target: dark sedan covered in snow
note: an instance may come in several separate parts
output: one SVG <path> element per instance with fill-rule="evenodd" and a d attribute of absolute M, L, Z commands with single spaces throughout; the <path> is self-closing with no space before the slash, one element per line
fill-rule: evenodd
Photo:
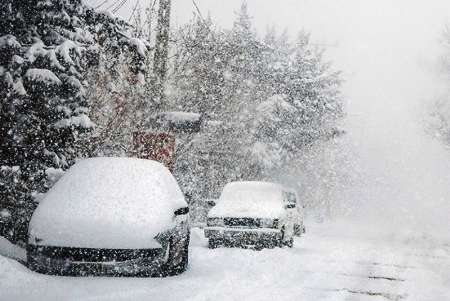
<path fill-rule="evenodd" d="M 27 263 L 29 268 L 37 272 L 56 275 L 83 276 L 89 275 L 158 277 L 179 274 L 187 268 L 189 239 L 188 206 L 176 181 L 169 171 L 161 164 L 153 161 L 127 158 L 97 158 L 84 160 L 74 165 L 53 187 L 39 205 L 30 222 L 27 252 Z"/>

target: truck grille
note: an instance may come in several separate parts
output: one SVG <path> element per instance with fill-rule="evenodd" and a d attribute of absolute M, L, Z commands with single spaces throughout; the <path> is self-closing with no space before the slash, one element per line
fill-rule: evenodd
<path fill-rule="evenodd" d="M 258 228 L 260 227 L 260 223 L 259 219 L 249 218 L 225 218 L 224 220 L 224 224 L 225 226 L 236 227 L 243 227 Z"/>

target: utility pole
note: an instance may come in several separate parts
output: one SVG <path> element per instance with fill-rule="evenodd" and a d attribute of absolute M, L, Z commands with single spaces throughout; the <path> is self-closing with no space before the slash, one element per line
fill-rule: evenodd
<path fill-rule="evenodd" d="M 157 30 L 155 50 L 154 57 L 154 83 L 153 81 L 154 89 L 154 95 L 153 97 L 155 104 L 158 108 L 162 106 L 165 98 L 164 88 L 167 75 L 167 71 L 169 47 L 170 23 L 171 4 L 171 0 L 159 0 L 158 18 L 157 25 Z"/>

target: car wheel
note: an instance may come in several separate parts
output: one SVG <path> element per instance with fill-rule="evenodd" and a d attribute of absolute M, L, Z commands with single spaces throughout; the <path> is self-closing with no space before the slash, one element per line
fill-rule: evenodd
<path fill-rule="evenodd" d="M 261 244 L 257 244 L 254 246 L 254 250 L 257 251 L 262 251 L 264 248 L 265 247 Z"/>
<path fill-rule="evenodd" d="M 294 227 L 294 235 L 298 237 L 300 237 L 303 233 L 303 227 L 299 224 L 295 224 Z"/>
<path fill-rule="evenodd" d="M 284 245 L 290 248 L 293 248 L 294 239 L 292 237 L 290 240 L 286 241 L 283 242 Z"/>
<path fill-rule="evenodd" d="M 293 246 L 293 242 L 294 240 L 292 236 L 289 240 L 286 240 L 285 233 L 285 226 L 282 226 L 281 231 L 281 238 L 279 243 L 279 247 L 288 246 L 286 247 L 292 248 Z"/>
<path fill-rule="evenodd" d="M 278 247 L 282 248 L 284 244 L 283 242 L 284 242 L 285 231 L 285 227 L 284 224 L 281 228 L 281 236 L 278 242 Z"/>
<path fill-rule="evenodd" d="M 190 234 L 188 233 L 184 241 L 184 245 L 181 247 L 176 245 L 172 237 L 169 243 L 169 257 L 168 262 L 164 265 L 163 270 L 165 276 L 174 276 L 178 275 L 182 273 L 187 269 L 188 265 L 189 255 L 188 257 L 189 249 Z M 181 253 L 176 251 L 182 249 Z"/>
<path fill-rule="evenodd" d="M 39 273 L 43 273 L 45 272 L 37 263 L 34 256 L 30 256 L 28 253 L 27 258 L 27 268 L 35 272 Z"/>

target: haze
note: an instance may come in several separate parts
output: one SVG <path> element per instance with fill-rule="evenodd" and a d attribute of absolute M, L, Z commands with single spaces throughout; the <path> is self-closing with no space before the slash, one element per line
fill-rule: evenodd
<path fill-rule="evenodd" d="M 258 0 L 247 0 L 249 11 L 253 17 L 254 27 L 262 35 L 269 26 L 275 25 L 280 31 L 286 29 L 295 37 L 296 32 L 305 29 L 311 32 L 315 42 L 330 45 L 326 54 L 343 73 L 346 81 L 344 88 L 348 115 L 343 126 L 349 133 L 340 143 L 340 152 L 351 159 L 338 166 L 342 174 L 353 174 L 352 185 L 342 184 L 332 197 L 334 202 L 356 206 L 355 216 L 366 218 L 372 217 L 373 224 L 388 224 L 389 229 L 403 224 L 410 231 L 422 230 L 437 233 L 436 229 L 446 224 L 450 213 L 447 197 L 450 193 L 450 158 L 448 150 L 441 143 L 425 132 L 423 121 L 427 107 L 443 91 L 443 86 L 432 71 L 433 63 L 439 55 L 441 34 L 450 19 L 450 2 L 443 0 L 422 1 L 392 0 L 367 1 L 361 0 L 286 0 L 280 1 Z M 242 0 L 196 0 L 203 17 L 210 14 L 215 23 L 225 28 L 230 28 Z M 178 26 L 188 22 L 196 11 L 192 2 L 187 0 L 174 0 L 173 23 Z M 126 8 L 120 13 L 126 16 L 130 9 Z"/>

